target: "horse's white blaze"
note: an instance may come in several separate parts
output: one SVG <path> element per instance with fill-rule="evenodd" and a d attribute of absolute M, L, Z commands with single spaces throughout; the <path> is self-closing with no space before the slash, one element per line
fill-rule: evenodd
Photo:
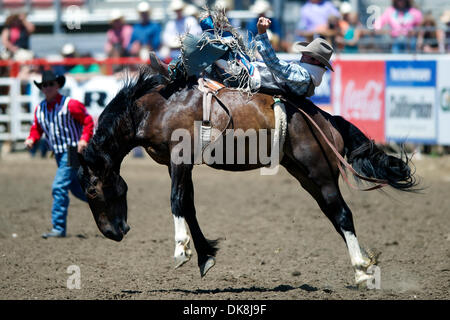
<path fill-rule="evenodd" d="M 176 217 L 174 214 L 175 238 L 175 249 L 174 256 L 176 264 L 176 267 L 178 267 L 189 260 L 192 253 L 189 247 L 189 236 L 188 236 L 184 217 Z"/>
<path fill-rule="evenodd" d="M 357 267 L 363 267 L 365 264 L 358 241 L 354 233 L 347 231 L 342 230 L 346 241 L 351 260 L 352 266 Z"/>

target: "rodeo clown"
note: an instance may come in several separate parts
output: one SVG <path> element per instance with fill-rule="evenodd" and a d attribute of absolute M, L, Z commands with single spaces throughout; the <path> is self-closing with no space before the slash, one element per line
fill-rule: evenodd
<path fill-rule="evenodd" d="M 51 231 L 42 235 L 43 238 L 56 237 L 66 237 L 66 224 L 69 201 L 68 191 L 81 200 L 87 201 L 77 178 L 78 158 L 77 152 L 81 153 L 86 147 L 93 134 L 94 121 L 82 103 L 72 98 L 61 95 L 58 90 L 65 85 L 65 76 L 57 76 L 51 71 L 43 71 L 41 83 L 34 81 L 35 85 L 41 90 L 45 98 L 36 108 L 34 114 L 34 121 L 29 136 L 25 141 L 25 146 L 29 149 L 39 140 L 44 132 L 48 144 L 54 153 L 57 165 L 57 169 L 52 188 L 53 203 L 52 210 L 52 223 L 53 227 Z"/>

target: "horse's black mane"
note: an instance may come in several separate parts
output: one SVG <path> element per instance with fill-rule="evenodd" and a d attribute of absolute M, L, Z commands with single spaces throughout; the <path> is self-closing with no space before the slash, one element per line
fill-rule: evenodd
<path fill-rule="evenodd" d="M 167 80 L 161 74 L 155 74 L 152 69 L 144 67 L 140 69 L 137 77 L 127 79 L 123 87 L 106 107 L 98 119 L 98 125 L 95 133 L 84 154 L 85 160 L 96 168 L 109 167 L 114 163 L 113 158 L 121 155 L 123 146 L 119 145 L 119 139 L 134 129 L 133 114 L 136 110 L 136 100 L 155 89 L 159 84 L 165 84 Z M 133 146 L 129 145 L 130 151 Z M 129 153 L 128 149 L 125 153 Z"/>

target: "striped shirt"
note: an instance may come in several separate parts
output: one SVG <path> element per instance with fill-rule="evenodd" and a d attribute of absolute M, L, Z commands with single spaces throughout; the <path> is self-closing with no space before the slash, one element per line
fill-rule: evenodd
<path fill-rule="evenodd" d="M 78 101 L 64 96 L 59 95 L 52 104 L 44 100 L 36 107 L 34 117 L 34 122 L 30 130 L 29 140 L 38 141 L 44 132 L 45 133 L 48 143 L 51 148 L 56 154 L 63 153 L 67 151 L 68 146 L 76 147 L 79 140 L 84 140 L 88 142 L 92 136 L 94 123 L 91 116 L 88 114 L 84 105 Z"/>
<path fill-rule="evenodd" d="M 266 32 L 262 34 L 258 34 L 255 38 L 256 44 L 258 51 L 262 57 L 264 62 L 275 77 L 284 82 L 284 83 L 290 90 L 298 95 L 305 95 L 308 91 L 309 86 L 311 82 L 311 76 L 307 70 L 295 62 L 289 63 L 278 59 L 274 50 L 271 45 Z"/>

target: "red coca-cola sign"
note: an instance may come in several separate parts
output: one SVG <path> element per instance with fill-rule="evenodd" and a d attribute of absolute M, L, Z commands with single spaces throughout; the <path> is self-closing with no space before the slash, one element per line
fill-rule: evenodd
<path fill-rule="evenodd" d="M 332 79 L 332 103 L 335 114 L 339 114 L 362 130 L 370 138 L 378 142 L 385 142 L 385 90 L 385 61 L 351 61 L 335 60 L 333 64 L 334 71 Z"/>

